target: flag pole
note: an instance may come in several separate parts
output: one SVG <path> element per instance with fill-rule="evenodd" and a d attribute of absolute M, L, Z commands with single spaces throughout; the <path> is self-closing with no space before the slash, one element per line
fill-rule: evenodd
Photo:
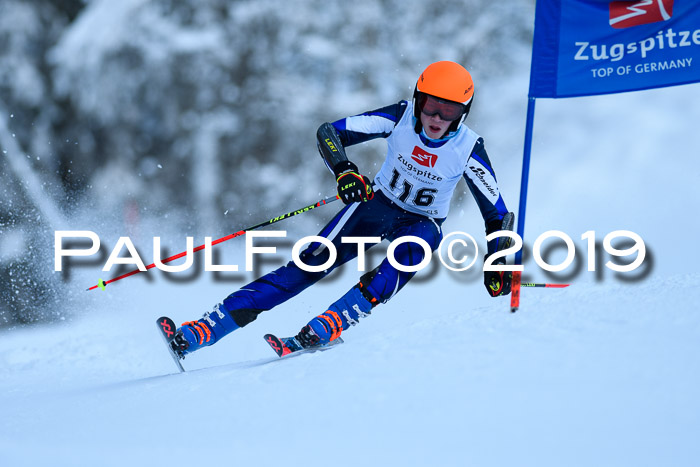
<path fill-rule="evenodd" d="M 521 176 L 521 181 L 517 228 L 517 232 L 520 237 L 524 239 L 525 217 L 526 211 L 527 191 L 528 187 L 532 140 L 534 124 L 535 106 L 535 97 L 528 97 L 525 138 L 523 156 L 523 162 Z M 513 277 L 511 295 L 511 312 L 517 311 L 520 304 L 521 271 L 513 271 Z M 515 265 L 522 265 L 522 256 L 523 250 L 521 249 L 516 253 L 515 260 Z"/>

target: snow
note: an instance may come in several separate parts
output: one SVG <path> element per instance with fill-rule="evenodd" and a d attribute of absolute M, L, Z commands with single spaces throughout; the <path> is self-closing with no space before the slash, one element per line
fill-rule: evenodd
<path fill-rule="evenodd" d="M 60 229 L 66 225 L 66 221 L 58 210 L 46 195 L 44 188 L 45 186 L 31 168 L 26 156 L 23 156 L 15 140 L 15 135 L 9 133 L 6 117 L 0 114 L 0 145 L 8 148 L 10 152 L 3 157 L 11 167 L 17 176 L 23 183 L 23 188 L 31 199 L 40 212 L 43 219 L 51 228 Z"/>
<path fill-rule="evenodd" d="M 524 289 L 521 310 L 511 315 L 508 298 L 488 298 L 477 271 L 457 275 L 440 268 L 435 276 L 417 280 L 343 336 L 346 343 L 332 350 L 279 360 L 261 339 L 266 332 L 290 336 L 358 280 L 353 263 L 337 273 L 338 278 L 318 284 L 215 345 L 185 359 L 186 374 L 178 374 L 157 333 L 155 319 L 165 313 L 178 322 L 195 319 L 252 277 L 250 273 L 217 282 L 207 273 L 195 280 L 174 283 L 151 271 L 95 291 L 83 292 L 101 275 L 100 266 L 76 270 L 70 278 L 67 319 L 49 325 L 0 329 L 0 466 L 162 465 L 166 463 L 212 465 L 371 465 L 694 466 L 700 456 L 699 434 L 700 334 L 700 273 L 695 272 L 698 188 L 699 108 L 700 84 L 635 93 L 558 101 L 538 99 L 525 240 L 528 245 L 548 229 L 563 231 L 576 242 L 576 258 L 585 264 L 587 246 L 581 235 L 593 229 L 598 240 L 620 228 L 637 232 L 647 245 L 646 275 L 618 275 L 605 268 L 605 253 L 594 272 L 580 270 L 553 277 L 526 262 L 526 273 L 531 280 L 556 281 L 564 277 L 573 284 L 567 289 Z M 528 72 L 526 63 L 512 76 L 483 76 L 476 65 L 480 91 L 472 123 L 485 140 L 509 208 L 517 209 Z M 118 39 L 110 33 L 95 38 L 93 49 L 77 52 L 90 28 L 79 20 L 53 56 L 67 68 L 94 59 Z M 444 232 L 461 230 L 479 237 L 484 225 L 471 201 L 452 211 Z M 110 247 L 123 232 L 97 212 L 69 222 L 71 228 L 97 230 Z M 127 164 L 110 164 L 93 183 L 137 191 Z M 302 215 L 283 224 L 291 239 L 315 233 L 320 227 Z M 217 114 L 192 123 L 208 132 L 238 125 L 230 116 Z M 204 38 L 207 45 L 216 38 L 203 32 L 180 38 L 173 46 L 185 51 Z M 12 257 L 19 241 L 13 230 L 3 226 L 2 255 Z M 311 56 L 328 55 L 326 38 L 318 37 L 303 41 Z M 97 25 L 109 20 L 109 2 L 100 1 L 90 10 Z M 144 162 L 155 175 L 175 162 L 158 155 Z M 172 248 L 184 245 L 185 232 L 159 232 Z M 354 96 L 335 95 L 333 107 L 355 109 Z M 143 212 L 142 236 L 151 233 L 151 223 L 171 224 Z M 240 259 L 242 242 L 233 239 L 224 250 Z M 266 164 L 267 178 L 278 180 L 284 167 Z M 261 205 L 254 222 L 273 216 Z M 240 211 L 226 216 L 227 225 L 240 221 Z M 147 3 L 130 0 L 124 14 Z M 393 76 L 405 96 L 413 89 Z M 319 209 L 327 218 L 337 210 L 336 205 Z M 29 181 L 28 188 L 37 191 L 42 184 Z M 307 202 L 290 199 L 290 209 Z M 159 29 L 166 35 L 169 25 L 164 19 Z M 215 239 L 229 232 L 210 232 Z M 43 215 L 56 211 L 48 204 Z"/>
<path fill-rule="evenodd" d="M 583 284 L 564 290 L 526 291 L 527 307 L 511 315 L 506 300 L 481 299 L 480 286 L 442 287 L 436 301 L 436 284 L 414 285 L 346 334 L 346 343 L 329 351 L 279 360 L 261 339 L 265 332 L 289 333 L 312 316 L 319 304 L 334 298 L 337 286 L 320 285 L 294 302 L 264 315 L 247 328 L 185 360 L 188 373 L 178 374 L 158 335 L 153 320 L 163 310 L 183 319 L 222 290 L 199 283 L 196 295 L 190 287 L 135 288 L 145 302 L 107 306 L 76 322 L 4 334 L 0 341 L 2 377 L 0 391 L 3 410 L 0 447 L 2 465 L 92 465 L 160 465 L 166 456 L 176 456 L 176 462 L 272 466 L 285 461 L 310 465 L 654 465 L 693 465 L 700 450 L 696 441 L 700 404 L 696 396 L 700 357 L 697 341 L 700 323 L 693 306 L 700 298 L 698 273 L 658 278 L 641 285 Z M 153 309 L 157 295 L 163 307 Z"/>
<path fill-rule="evenodd" d="M 695 465 L 698 454 L 700 359 L 699 275 L 692 267 L 691 239 L 699 221 L 687 212 L 697 199 L 697 134 L 691 128 L 698 109 L 683 107 L 683 101 L 697 99 L 698 85 L 617 96 L 538 103 L 526 241 L 552 227 L 565 232 L 584 248 L 580 235 L 589 229 L 601 236 L 619 227 L 640 233 L 654 257 L 650 274 L 641 280 L 624 281 L 598 263 L 600 276 L 584 270 L 574 275 L 567 290 L 525 289 L 519 313 L 508 312 L 508 299 L 489 299 L 475 272 L 459 280 L 441 269 L 433 279 L 415 282 L 344 335 L 346 343 L 330 351 L 279 360 L 261 339 L 264 333 L 292 334 L 356 281 L 352 263 L 335 281 L 319 284 L 212 347 L 187 357 L 185 374 L 178 374 L 155 329 L 154 319 L 166 313 L 179 322 L 195 318 L 243 283 L 214 282 L 209 275 L 184 284 L 134 278 L 85 295 L 82 306 L 90 312 L 48 327 L 16 328 L 0 332 L 0 405 L 0 465 L 159 465 L 174 455 L 176 462 L 272 466 L 284 461 L 308 465 Z M 515 205 L 519 165 L 496 164 L 507 201 Z M 445 229 L 480 232 L 478 215 L 450 217 Z M 504 131 L 504 139 L 492 136 L 492 154 L 517 145 L 521 135 Z M 97 271 L 83 271 L 72 280 L 76 287 L 89 286 Z M 517 112 L 490 132 L 522 123 Z M 318 227 L 300 227 L 296 220 L 285 226 L 307 232 Z M 525 99 L 514 94 L 510 97 L 516 110 Z M 548 279 L 528 265 L 530 276 Z"/>

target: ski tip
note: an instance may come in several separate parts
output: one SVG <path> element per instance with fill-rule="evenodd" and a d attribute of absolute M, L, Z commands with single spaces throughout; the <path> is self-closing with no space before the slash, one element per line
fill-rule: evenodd
<path fill-rule="evenodd" d="M 285 353 L 285 347 L 281 340 L 277 337 L 271 334 L 267 334 L 263 336 L 265 340 L 268 344 L 276 353 L 281 358 Z"/>
<path fill-rule="evenodd" d="M 174 337 L 177 327 L 174 323 L 173 320 L 166 316 L 162 316 L 156 320 L 158 326 L 164 337 L 168 340 L 172 339 Z"/>
<path fill-rule="evenodd" d="M 184 373 L 185 369 L 182 365 L 181 361 L 185 357 L 176 353 L 176 352 L 171 345 L 175 335 L 177 328 L 173 320 L 166 316 L 162 316 L 156 320 L 156 324 L 165 343 L 168 351 L 177 367 L 180 373 Z"/>

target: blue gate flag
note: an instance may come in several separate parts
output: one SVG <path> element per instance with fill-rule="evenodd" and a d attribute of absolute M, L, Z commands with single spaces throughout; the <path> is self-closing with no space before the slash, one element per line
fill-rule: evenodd
<path fill-rule="evenodd" d="M 597 0 L 537 0 L 531 69 L 529 97 L 559 98 L 613 93 L 700 82 L 700 0 L 649 0 L 619 1 Z"/>

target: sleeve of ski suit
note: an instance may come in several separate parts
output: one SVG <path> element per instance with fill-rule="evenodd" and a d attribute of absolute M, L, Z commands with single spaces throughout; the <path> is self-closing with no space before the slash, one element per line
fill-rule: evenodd
<path fill-rule="evenodd" d="M 502 220 L 508 210 L 500 193 L 495 173 L 485 149 L 483 139 L 479 137 L 467 162 L 463 176 L 476 202 L 484 220 L 486 228 L 486 234 L 501 230 Z M 488 246 L 489 254 L 497 249 L 496 241 L 491 241 Z"/>
<path fill-rule="evenodd" d="M 378 138 L 385 138 L 389 136 L 405 112 L 407 105 L 407 101 L 401 101 L 395 104 L 354 116 L 338 120 L 332 123 L 345 147 L 357 144 Z"/>

